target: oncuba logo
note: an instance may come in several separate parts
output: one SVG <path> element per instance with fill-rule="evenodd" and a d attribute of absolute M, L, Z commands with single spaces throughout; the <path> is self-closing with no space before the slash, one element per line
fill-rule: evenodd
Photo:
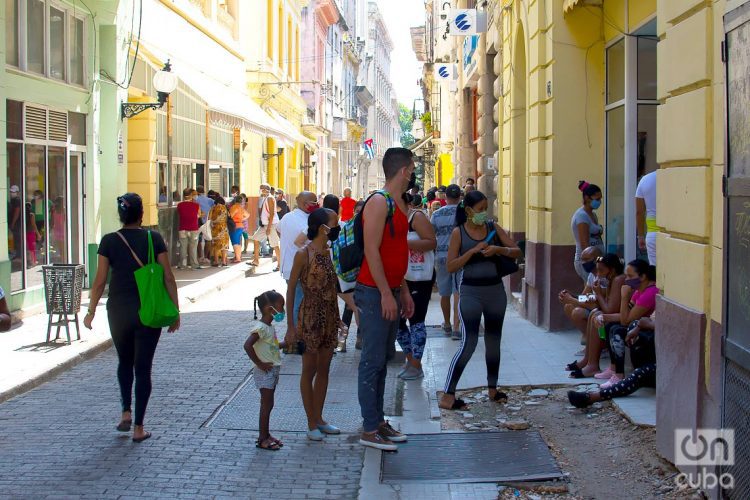
<path fill-rule="evenodd" d="M 445 66 L 440 66 L 438 70 L 438 74 L 443 78 L 447 78 L 450 76 L 449 69 Z"/>
<path fill-rule="evenodd" d="M 467 13 L 462 13 L 455 17 L 454 21 L 455 25 L 461 32 L 465 32 L 471 29 L 472 25 L 471 24 L 470 19 Z"/>

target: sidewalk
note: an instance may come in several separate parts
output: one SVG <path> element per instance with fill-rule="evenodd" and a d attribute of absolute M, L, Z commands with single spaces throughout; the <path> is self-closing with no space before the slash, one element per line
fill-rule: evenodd
<path fill-rule="evenodd" d="M 88 303 L 88 294 L 86 290 L 79 316 L 81 340 L 76 340 L 75 324 L 70 323 L 72 345 L 67 345 L 64 327 L 60 333 L 60 339 L 46 343 L 48 315 L 42 313 L 25 317 L 13 326 L 10 331 L 0 334 L 0 376 L 0 402 L 27 391 L 55 377 L 66 370 L 108 349 L 113 344 L 108 329 L 105 306 L 106 298 L 101 299 L 91 331 L 82 326 Z M 225 268 L 210 267 L 200 270 L 183 270 L 173 269 L 177 283 L 179 299 L 183 306 L 187 302 L 194 303 L 197 299 L 225 288 L 235 280 L 245 277 L 250 268 L 246 263 L 248 259 L 242 263 Z M 261 272 L 271 271 L 270 259 L 262 259 Z M 50 338 L 55 339 L 55 327 Z"/>
<path fill-rule="evenodd" d="M 576 380 L 569 378 L 564 366 L 572 360 L 580 349 L 580 333 L 576 331 L 548 332 L 533 325 L 519 316 L 510 306 L 507 311 L 503 331 L 499 385 L 505 387 L 532 387 L 587 386 L 603 382 L 592 378 Z M 443 321 L 438 298 L 434 295 L 427 315 L 428 338 L 423 361 L 425 379 L 406 382 L 404 390 L 403 415 L 390 418 L 404 432 L 411 434 L 441 433 L 441 412 L 437 405 L 438 391 L 442 391 L 451 361 L 460 344 L 443 334 L 439 326 Z M 368 449 L 365 454 L 359 497 L 363 499 L 375 498 L 390 499 L 406 498 L 453 499 L 495 499 L 498 495 L 498 486 L 492 483 L 446 484 L 381 484 L 380 479 L 382 452 Z M 653 390 L 642 389 L 629 397 L 614 400 L 615 405 L 632 422 L 642 425 L 655 425 L 655 398 Z M 476 350 L 460 380 L 458 390 L 486 387 L 486 371 L 484 357 L 484 338 L 480 337 Z"/>

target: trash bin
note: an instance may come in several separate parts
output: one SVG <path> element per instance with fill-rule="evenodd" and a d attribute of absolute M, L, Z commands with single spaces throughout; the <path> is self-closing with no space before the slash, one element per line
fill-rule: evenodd
<path fill-rule="evenodd" d="M 76 327 L 77 339 L 80 340 L 80 329 L 78 319 L 81 303 L 81 297 L 84 279 L 84 266 L 79 264 L 55 264 L 42 267 L 45 293 L 46 309 L 49 316 L 46 342 L 50 342 L 51 330 L 53 326 L 57 327 L 55 340 L 59 339 L 61 326 L 66 328 L 67 342 L 71 343 L 69 323 L 74 322 Z M 56 322 L 52 320 L 55 315 L 59 316 Z"/>

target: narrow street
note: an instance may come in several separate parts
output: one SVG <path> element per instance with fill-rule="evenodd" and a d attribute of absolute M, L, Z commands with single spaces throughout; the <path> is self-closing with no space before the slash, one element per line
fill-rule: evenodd
<path fill-rule="evenodd" d="M 602 489 L 589 483 L 590 460 L 578 460 L 593 447 L 602 447 L 608 435 L 598 436 L 590 443 L 585 438 L 604 426 L 631 430 L 614 433 L 618 455 L 592 455 L 612 462 L 599 462 L 599 481 L 604 488 L 621 479 L 623 468 L 637 475 L 642 486 L 622 495 L 610 490 L 608 498 L 629 498 L 631 492 L 654 493 L 671 478 L 671 467 L 656 460 L 633 463 L 630 453 L 637 448 L 644 457 L 653 456 L 653 431 L 645 427 L 635 442 L 629 438 L 638 430 L 610 405 L 591 412 L 566 410 L 559 397 L 531 398 L 524 395 L 534 386 L 553 388 L 569 384 L 559 366 L 577 344 L 576 333 L 543 333 L 509 310 L 505 331 L 500 384 L 514 387 L 509 404 L 496 405 L 472 388 L 483 386 L 484 368 L 482 340 L 460 384 L 472 409 L 466 412 L 441 412 L 435 402 L 457 344 L 431 326 L 425 360 L 425 379 L 405 383 L 395 378 L 399 363 L 390 364 L 386 393 L 386 411 L 403 431 L 427 436 L 443 432 L 509 432 L 506 421 L 526 421 L 526 427 L 541 430 L 568 480 L 528 484 L 529 491 L 512 482 L 510 488 L 490 481 L 464 484 L 382 484 L 381 453 L 362 448 L 357 442 L 360 421 L 356 392 L 356 370 L 359 354 L 353 347 L 354 335 L 349 338 L 349 352 L 334 357 L 325 415 L 344 430 L 341 436 L 328 436 L 324 443 L 310 443 L 303 432 L 305 421 L 298 390 L 300 356 L 285 356 L 270 429 L 286 444 L 280 452 L 257 450 L 257 390 L 249 381 L 252 366 L 241 347 L 245 337 L 244 325 L 252 318 L 252 298 L 267 289 L 286 290 L 277 273 L 264 274 L 269 263 L 255 277 L 236 279 L 222 289 L 183 307 L 182 328 L 175 334 L 163 333 L 154 364 L 154 388 L 145 423 L 155 436 L 143 444 L 132 444 L 128 434 L 118 434 L 114 429 L 118 416 L 115 352 L 112 348 L 30 391 L 0 404 L 3 438 L 0 443 L 0 497 L 33 498 L 68 496 L 94 498 L 152 497 L 329 498 L 493 498 L 516 490 L 522 498 L 588 498 Z M 439 323 L 439 308 L 433 299 L 427 324 Z M 573 432 L 564 440 L 553 431 L 557 427 Z"/>

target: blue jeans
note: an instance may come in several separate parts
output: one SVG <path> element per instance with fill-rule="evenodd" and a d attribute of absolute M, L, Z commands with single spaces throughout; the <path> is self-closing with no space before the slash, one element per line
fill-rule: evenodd
<path fill-rule="evenodd" d="M 384 406 L 384 396 L 387 371 L 387 363 L 389 350 L 394 344 L 399 324 L 399 320 L 389 321 L 383 318 L 381 308 L 381 292 L 376 288 L 357 284 L 354 293 L 355 303 L 360 312 L 359 334 L 362 341 L 362 348 L 358 372 L 358 396 L 363 422 L 363 430 L 369 433 L 377 430 L 381 423 L 385 421 Z M 398 306 L 400 315 L 400 299 L 398 290 L 392 290 Z"/>
<path fill-rule="evenodd" d="M 296 285 L 295 296 L 295 300 L 292 311 L 292 316 L 295 327 L 297 324 L 299 313 L 300 308 L 303 296 L 303 291 L 301 281 L 298 280 Z M 287 283 L 288 286 L 288 280 Z"/>

